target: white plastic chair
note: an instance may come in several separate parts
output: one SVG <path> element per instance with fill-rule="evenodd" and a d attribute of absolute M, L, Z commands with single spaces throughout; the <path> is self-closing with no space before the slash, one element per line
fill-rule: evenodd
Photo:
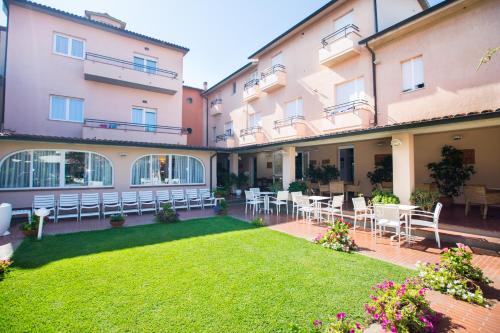
<path fill-rule="evenodd" d="M 139 204 L 137 196 L 137 192 L 133 191 L 129 192 L 122 192 L 121 197 L 121 204 L 122 214 L 127 213 L 136 213 L 140 214 Z"/>
<path fill-rule="evenodd" d="M 118 192 L 110 192 L 108 193 L 103 193 L 102 196 L 102 210 L 104 218 L 109 214 L 109 215 L 120 214 L 122 213 L 120 199 L 119 201 L 119 196 Z M 109 208 L 108 212 L 106 209 Z"/>
<path fill-rule="evenodd" d="M 385 233 L 387 227 L 395 229 L 395 235 L 391 236 L 391 242 L 395 236 L 398 236 L 398 243 L 401 244 L 401 225 L 406 223 L 401 218 L 400 212 L 397 205 L 384 205 L 376 204 L 374 206 L 374 210 L 376 227 L 379 226 L 380 235 L 382 235 L 382 229 Z M 377 230 L 375 233 L 376 237 Z"/>
<path fill-rule="evenodd" d="M 256 197 L 254 192 L 250 191 L 245 191 L 245 200 L 246 198 L 245 205 L 245 213 L 246 215 L 248 206 L 252 206 L 252 214 L 255 214 L 256 211 L 260 209 L 260 205 L 264 203 L 263 200 L 260 199 Z"/>
<path fill-rule="evenodd" d="M 151 191 L 139 191 L 139 209 L 141 216 L 143 212 L 148 211 L 152 211 L 157 212 L 157 206 L 156 201 L 153 196 L 153 192 Z"/>
<path fill-rule="evenodd" d="M 340 216 L 342 220 L 343 218 L 343 211 L 344 195 L 337 195 L 339 196 L 334 196 L 331 201 L 327 203 L 321 202 L 320 205 L 320 210 L 321 214 L 325 214 L 330 221 L 333 221 L 335 216 Z"/>
<path fill-rule="evenodd" d="M 434 212 L 429 212 L 421 210 L 415 210 L 411 212 L 410 226 L 424 227 L 433 228 L 435 233 L 436 243 L 437 241 L 438 248 L 440 248 L 440 240 L 438 226 L 440 213 L 442 209 L 442 204 L 438 202 L 436 205 Z M 418 219 L 414 219 L 415 216 Z M 420 219 L 424 217 L 426 219 Z"/>
<path fill-rule="evenodd" d="M 53 195 L 36 195 L 35 194 L 34 199 L 32 206 L 32 214 L 34 215 L 35 210 L 42 208 L 46 208 L 49 212 L 53 212 L 53 213 L 52 217 L 49 213 L 49 218 L 55 220 L 56 218 L 56 205 L 55 196 Z"/>
<path fill-rule="evenodd" d="M 296 209 L 298 209 L 297 198 L 299 196 L 303 196 L 303 193 L 299 191 L 295 192 L 291 192 L 292 209 L 292 216 L 296 215 L 295 214 Z"/>
<path fill-rule="evenodd" d="M 313 202 L 312 204 L 307 196 L 298 196 L 296 197 L 297 203 L 297 209 L 296 218 L 297 220 L 299 216 L 299 212 L 301 212 L 303 218 L 307 218 L 308 221 L 311 221 L 311 214 L 315 212 L 316 208 Z"/>
<path fill-rule="evenodd" d="M 208 188 L 204 189 L 200 189 L 199 191 L 202 202 L 203 208 L 210 207 L 215 207 L 216 205 L 216 199 L 213 195 Z"/>
<path fill-rule="evenodd" d="M 277 216 L 280 212 L 280 209 L 283 204 L 286 208 L 286 212 L 288 216 L 288 202 L 289 192 L 287 191 L 278 191 L 277 195 L 278 196 L 269 198 L 271 199 L 270 203 L 275 205 L 276 206 L 276 210 Z"/>
<path fill-rule="evenodd" d="M 55 222 L 58 222 L 62 218 L 75 218 L 79 220 L 79 194 L 60 194 L 58 203 Z"/>
<path fill-rule="evenodd" d="M 157 191 L 156 192 L 156 197 L 157 205 L 158 209 L 161 209 L 161 206 L 165 203 L 170 203 L 173 207 L 173 202 L 169 191 L 167 190 L 159 190 Z"/>
<path fill-rule="evenodd" d="M 99 200 L 99 193 L 82 193 L 82 195 L 80 205 L 80 221 L 82 217 L 93 216 L 97 216 L 100 220 L 101 214 L 101 212 Z M 84 210 L 93 210 L 88 212 L 84 212 Z"/>
<path fill-rule="evenodd" d="M 199 207 L 202 208 L 203 204 L 200 196 L 197 189 L 186 189 L 186 197 L 188 204 L 188 209 Z"/>
<path fill-rule="evenodd" d="M 354 211 L 354 232 L 356 229 L 357 221 L 361 219 L 363 220 L 363 228 L 366 229 L 366 224 L 368 218 L 370 221 L 370 226 L 372 233 L 374 230 L 374 214 L 372 209 L 366 205 L 366 202 L 364 197 L 356 197 L 352 199 Z"/>
<path fill-rule="evenodd" d="M 189 209 L 188 201 L 186 198 L 184 190 L 172 190 L 171 193 L 173 205 L 174 210 L 175 209 L 184 208 Z"/>
<path fill-rule="evenodd" d="M 260 199 L 260 195 L 261 197 L 260 192 L 261 192 L 260 188 L 250 188 L 249 190 L 254 194 L 254 198 L 256 199 Z"/>

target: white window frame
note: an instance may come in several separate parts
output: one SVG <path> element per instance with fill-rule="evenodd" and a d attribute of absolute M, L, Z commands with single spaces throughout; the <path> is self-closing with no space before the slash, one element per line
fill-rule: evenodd
<path fill-rule="evenodd" d="M 401 91 L 402 93 L 406 93 L 416 91 L 425 88 L 424 64 L 423 59 L 423 55 L 420 55 L 413 57 L 406 60 L 402 61 L 400 66 L 401 70 Z M 421 74 L 422 78 L 422 82 L 419 84 L 422 84 L 422 87 L 417 87 L 417 85 L 415 79 L 415 61 L 419 58 L 422 64 L 422 72 Z M 408 89 L 405 90 L 404 85 L 404 73 L 403 68 L 405 63 L 409 63 L 410 65 L 411 73 L 410 71 L 411 81 L 410 83 L 412 88 Z"/>
<path fill-rule="evenodd" d="M 158 125 L 158 114 L 156 109 L 145 108 L 143 107 L 133 106 L 131 110 L 131 123 L 136 123 L 133 118 L 133 114 L 134 110 L 141 110 L 141 122 L 138 124 L 145 125 L 144 130 L 148 132 L 155 132 Z M 156 122 L 154 125 L 154 131 L 149 131 L 147 130 L 148 126 L 152 126 L 152 124 L 147 124 L 146 121 L 146 113 L 154 113 Z"/>
<path fill-rule="evenodd" d="M 81 38 L 77 38 L 72 36 L 60 33 L 55 32 L 53 35 L 53 53 L 59 55 L 81 60 L 85 59 L 86 49 L 86 44 L 85 40 Z M 64 53 L 56 51 L 56 44 L 57 36 L 65 38 L 69 39 L 68 40 L 68 53 Z M 71 53 L 73 40 L 75 40 L 79 41 L 83 43 L 83 52 L 82 57 L 73 56 Z"/>
<path fill-rule="evenodd" d="M 158 70 L 159 67 L 158 66 L 159 63 L 158 58 L 153 57 L 144 55 L 139 53 L 134 53 L 133 56 L 133 64 L 134 70 L 139 71 L 150 74 L 155 74 Z M 136 69 L 135 66 L 135 57 L 143 59 L 143 67 L 140 69 Z M 154 61 L 155 63 L 155 71 L 148 71 L 147 67 L 146 69 L 148 59 L 150 61 Z"/>
<path fill-rule="evenodd" d="M 271 61 L 271 66 L 279 65 L 283 65 L 284 61 L 283 60 L 283 52 L 281 51 L 272 56 Z M 278 62 L 276 62 L 276 59 L 281 60 Z"/>
<path fill-rule="evenodd" d="M 202 160 L 197 157 L 192 155 L 178 154 L 147 154 L 139 157 L 133 161 L 130 167 L 130 187 L 135 187 L 168 186 L 177 186 L 202 185 L 206 185 L 206 169 L 204 164 Z M 188 157 L 188 165 L 187 170 L 188 178 L 192 178 L 190 176 L 191 166 L 190 157 L 199 161 L 202 167 L 203 171 L 203 181 L 200 183 L 194 183 L 162 184 L 153 184 L 155 185 L 147 184 L 133 184 L 133 168 L 135 164 L 141 159 L 148 156 L 168 156 L 169 160 L 168 165 L 168 179 L 173 179 L 173 173 L 172 162 L 174 156 L 181 156 Z M 150 169 L 149 171 L 152 175 L 152 163 L 149 164 Z"/>
<path fill-rule="evenodd" d="M 335 105 L 343 104 L 341 103 L 343 102 L 339 102 L 339 98 L 338 89 L 340 86 L 354 82 L 355 86 L 355 91 L 354 91 L 357 96 L 358 97 L 353 100 L 362 100 L 366 99 L 365 83 L 364 76 L 360 76 L 334 85 L 334 91 Z M 359 89 L 360 87 L 359 82 L 361 82 L 361 88 L 363 89 Z M 349 101 L 351 101 L 350 98 Z"/>
<path fill-rule="evenodd" d="M 248 126 L 249 128 L 262 127 L 262 121 L 261 114 L 260 112 L 256 112 L 251 114 L 248 116 Z"/>
<path fill-rule="evenodd" d="M 49 119 L 55 121 L 60 121 L 78 123 L 83 123 L 85 119 L 85 101 L 83 98 L 73 97 L 58 95 L 50 95 L 49 98 Z M 53 97 L 64 98 L 65 100 L 65 119 L 61 119 L 53 118 L 52 115 L 52 101 Z M 70 106 L 70 100 L 73 100 L 81 100 L 82 102 L 82 117 L 81 121 L 74 120 L 70 120 L 69 118 Z"/>
<path fill-rule="evenodd" d="M 289 119 L 295 116 L 304 116 L 304 101 L 302 97 L 299 97 L 284 103 L 286 104 L 285 105 L 284 112 L 285 113 L 283 119 Z M 293 115 L 287 115 L 287 111 L 288 105 L 291 103 L 295 103 L 295 111 Z M 301 105 L 300 112 L 297 111 L 299 111 L 298 104 L 299 106 L 299 101 L 301 101 Z"/>
<path fill-rule="evenodd" d="M 99 188 L 110 188 L 114 187 L 114 183 L 115 169 L 112 161 L 104 155 L 93 151 L 65 149 L 24 149 L 10 153 L 0 160 L 0 166 L 9 158 L 13 155 L 24 152 L 29 152 L 30 156 L 30 172 L 29 187 L 4 188 L 0 188 L 0 191 L 25 190 L 59 189 L 63 190 L 68 189 L 74 190 L 76 189 Z M 88 185 L 84 186 L 74 185 L 65 185 L 65 164 L 66 158 L 65 156 L 67 152 L 73 152 L 89 154 L 89 168 L 85 171 L 91 174 L 91 158 L 92 154 L 98 155 L 106 160 L 111 165 L 111 185 L 96 186 L 92 186 Z M 33 166 L 34 151 L 46 151 L 57 152 L 60 154 L 59 171 L 59 186 L 53 187 L 33 187 L 33 175 L 34 171 Z"/>
<path fill-rule="evenodd" d="M 229 122 L 225 122 L 224 127 L 224 134 L 228 134 L 228 130 L 232 131 L 231 132 L 231 136 L 235 134 L 234 129 L 234 125 L 233 121 L 227 121 Z"/>

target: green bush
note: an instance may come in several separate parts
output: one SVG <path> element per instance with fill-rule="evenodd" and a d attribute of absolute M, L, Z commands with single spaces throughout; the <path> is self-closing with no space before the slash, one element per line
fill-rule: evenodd
<path fill-rule="evenodd" d="M 278 191 L 282 191 L 283 189 L 283 185 L 281 180 L 275 180 L 269 187 L 270 191 L 277 193 Z"/>
<path fill-rule="evenodd" d="M 252 225 L 259 227 L 263 227 L 265 225 L 264 220 L 262 217 L 258 217 L 254 219 L 251 222 Z"/>
<path fill-rule="evenodd" d="M 155 216 L 156 222 L 161 223 L 171 223 L 178 222 L 179 220 L 179 216 L 177 212 L 173 209 L 172 204 L 168 203 L 164 203 L 159 211 Z"/>
<path fill-rule="evenodd" d="M 375 168 L 373 172 L 368 172 L 367 177 L 369 178 L 372 185 L 380 184 L 383 182 L 393 182 L 392 154 L 390 155 L 385 157 L 381 160 L 375 163 Z"/>
<path fill-rule="evenodd" d="M 9 271 L 10 267 L 11 266 L 13 262 L 10 260 L 6 259 L 4 260 L 0 260 L 0 280 L 2 280 L 7 272 Z"/>
<path fill-rule="evenodd" d="M 428 211 L 432 211 L 437 203 L 438 203 L 440 197 L 440 193 L 436 191 L 419 190 L 415 190 L 411 195 L 410 200 L 412 204 L 420 207 L 424 210 Z"/>
<path fill-rule="evenodd" d="M 290 192 L 299 192 L 299 191 L 305 194 L 307 190 L 307 186 L 305 182 L 301 181 L 295 181 L 291 183 L 290 184 L 288 190 Z"/>
<path fill-rule="evenodd" d="M 215 213 L 218 215 L 227 215 L 228 207 L 229 206 L 226 200 L 219 200 L 214 208 Z"/>
<path fill-rule="evenodd" d="M 372 192 L 373 196 L 371 200 L 371 204 L 399 204 L 400 202 L 399 198 L 391 192 L 380 190 L 375 190 Z"/>
<path fill-rule="evenodd" d="M 125 220 L 125 216 L 122 214 L 114 214 L 110 216 L 110 222 L 124 222 Z"/>

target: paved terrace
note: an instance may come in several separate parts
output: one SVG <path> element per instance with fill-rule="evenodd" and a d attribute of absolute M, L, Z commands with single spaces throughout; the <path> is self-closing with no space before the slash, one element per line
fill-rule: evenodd
<path fill-rule="evenodd" d="M 456 300 L 451 297 L 434 292 L 429 293 L 429 299 L 434 309 L 445 316 L 440 325 L 440 332 L 497 332 L 500 326 L 500 306 L 498 302 L 500 298 L 500 257 L 497 252 L 478 249 L 473 247 L 474 255 L 474 263 L 483 269 L 486 275 L 494 281 L 491 289 L 485 291 L 485 295 L 492 305 L 489 309 Z M 361 254 L 410 268 L 414 268 L 417 261 L 438 262 L 440 251 L 433 240 L 418 238 L 416 242 L 410 245 L 403 243 L 400 247 L 395 243 L 391 244 L 387 237 L 378 237 L 376 243 L 372 238 L 370 232 L 359 228 L 355 231 L 350 232 L 359 246 Z M 296 220 L 282 213 L 281 215 L 272 214 L 266 215 L 262 214 L 258 215 L 263 217 L 267 226 L 274 230 L 310 240 L 318 234 L 325 231 L 325 226 L 310 223 L 301 219 Z M 62 220 L 58 224 L 48 223 L 44 228 L 44 234 L 56 234 L 107 229 L 111 227 L 105 219 L 86 219 L 81 222 Z M 10 255 L 15 248 L 19 245 L 24 236 L 15 223 L 11 228 L 12 235 L 0 238 L 0 257 Z M 187 211 L 179 211 L 181 219 L 187 219 L 205 217 L 214 215 L 211 209 Z M 153 223 L 153 218 L 151 214 L 139 216 L 127 216 L 126 226 L 133 226 Z M 243 205 L 233 205 L 228 212 L 230 216 L 249 221 L 255 217 L 251 214 L 245 214 Z M 445 241 L 442 247 L 455 245 Z"/>

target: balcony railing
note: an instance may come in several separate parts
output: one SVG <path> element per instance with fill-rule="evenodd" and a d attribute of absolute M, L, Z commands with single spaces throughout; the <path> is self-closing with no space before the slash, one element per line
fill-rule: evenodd
<path fill-rule="evenodd" d="M 260 126 L 253 126 L 255 127 L 251 127 L 243 129 L 240 132 L 240 136 L 252 135 L 258 133 L 259 133 L 262 131 L 262 127 Z"/>
<path fill-rule="evenodd" d="M 358 108 L 363 107 L 369 107 L 369 103 L 366 100 L 360 99 L 352 101 L 351 101 L 339 104 L 325 108 L 324 111 L 327 115 L 328 116 L 333 116 L 336 114 L 338 114 L 353 111 Z"/>
<path fill-rule="evenodd" d="M 146 73 L 151 74 L 167 77 L 172 79 L 176 79 L 178 75 L 177 73 L 169 70 L 149 66 L 141 64 L 133 63 L 133 62 L 102 55 L 94 53 L 86 52 L 86 59 L 92 61 L 98 62 L 122 68 L 125 68 L 133 70 L 142 71 Z"/>
<path fill-rule="evenodd" d="M 245 82 L 244 86 L 244 90 L 247 90 L 259 84 L 259 79 L 252 79 L 250 80 L 246 82 Z"/>
<path fill-rule="evenodd" d="M 284 65 L 278 64 L 276 64 L 269 68 L 268 68 L 261 73 L 261 79 L 265 79 L 264 78 L 277 72 L 286 72 L 286 68 Z"/>
<path fill-rule="evenodd" d="M 137 123 L 133 123 L 117 121 L 86 118 L 84 121 L 84 126 L 89 127 L 104 129 L 120 130 L 125 131 L 135 131 L 150 132 L 159 133 L 174 134 L 183 135 L 192 133 L 192 129 L 190 128 L 156 125 L 143 124 Z"/>
<path fill-rule="evenodd" d="M 349 24 L 338 30 L 332 33 L 321 39 L 321 42 L 324 47 L 333 42 L 342 38 L 346 38 L 350 33 L 359 33 L 359 29 L 356 25 L 352 24 Z"/>
<path fill-rule="evenodd" d="M 215 139 L 216 142 L 223 141 L 227 141 L 228 138 L 232 138 L 234 135 L 233 131 L 231 130 L 226 130 L 224 134 L 217 135 Z"/>
<path fill-rule="evenodd" d="M 210 106 L 213 107 L 216 105 L 218 105 L 222 104 L 222 99 L 218 98 L 216 99 L 215 99 L 210 102 Z"/>
<path fill-rule="evenodd" d="M 299 120 L 303 120 L 305 119 L 304 116 L 300 115 L 296 115 L 287 118 L 274 121 L 274 128 L 278 128 L 286 126 L 290 126 L 292 125 Z"/>

